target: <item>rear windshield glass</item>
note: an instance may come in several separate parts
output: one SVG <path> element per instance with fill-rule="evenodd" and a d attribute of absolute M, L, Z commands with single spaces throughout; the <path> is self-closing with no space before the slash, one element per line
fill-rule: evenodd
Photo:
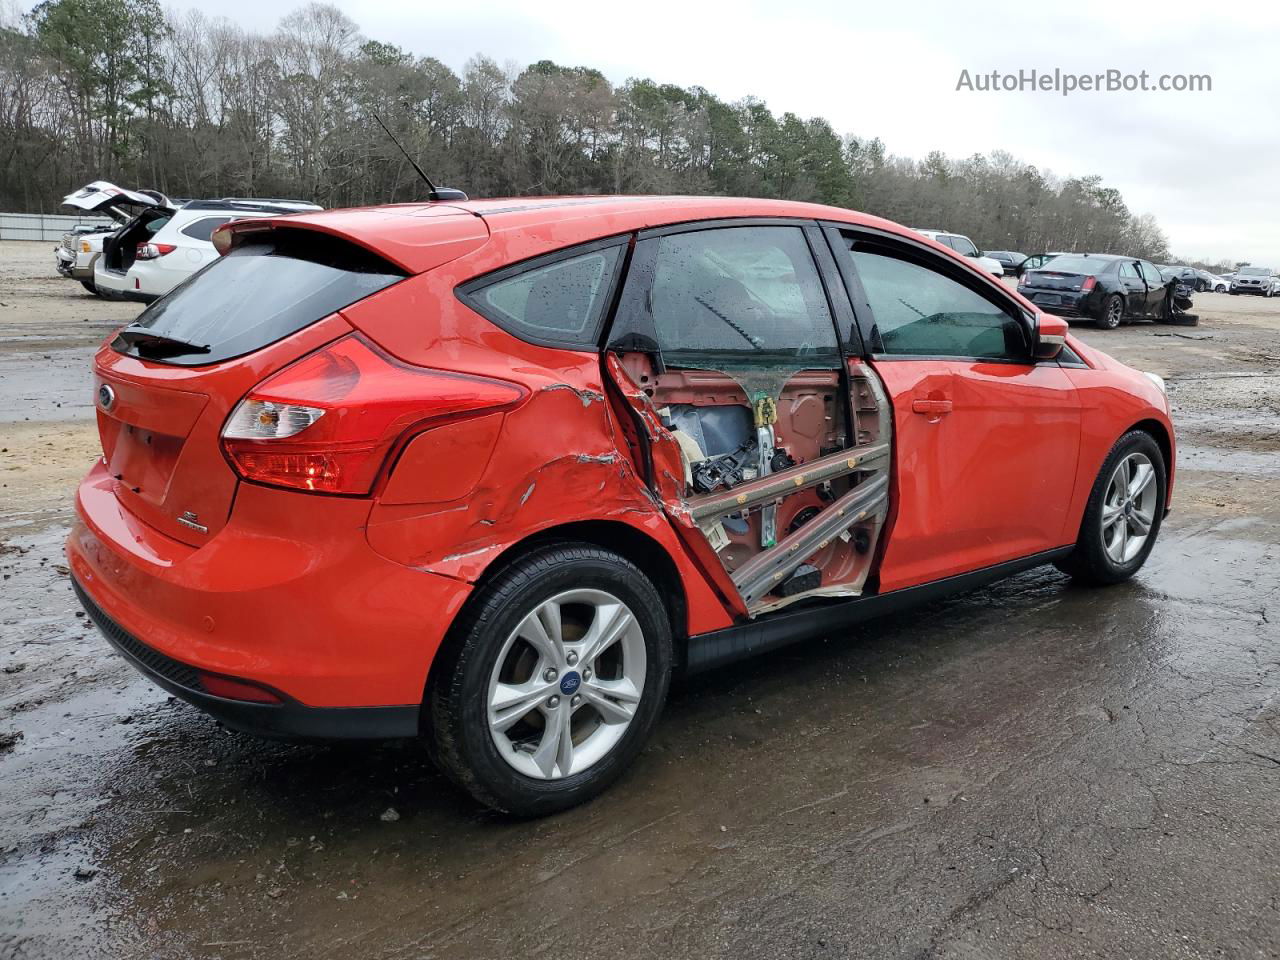
<path fill-rule="evenodd" d="M 402 279 L 404 275 L 375 255 L 337 238 L 302 230 L 279 230 L 263 241 L 244 244 L 209 265 L 150 306 L 116 338 L 112 346 L 119 352 L 180 365 L 197 366 L 234 358 L 264 347 Z"/>
<path fill-rule="evenodd" d="M 1091 258 L 1064 256 L 1058 256 L 1047 262 L 1038 269 L 1047 272 L 1056 272 L 1076 274 L 1095 275 L 1102 272 L 1109 266 L 1116 262 Z"/>

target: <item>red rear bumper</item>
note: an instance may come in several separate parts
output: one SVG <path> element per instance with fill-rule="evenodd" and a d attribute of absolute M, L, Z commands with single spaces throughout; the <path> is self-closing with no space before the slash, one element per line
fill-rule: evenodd
<path fill-rule="evenodd" d="M 167 689 L 173 686 L 112 635 L 112 627 L 164 658 L 197 670 L 249 680 L 285 694 L 291 713 L 305 708 L 410 707 L 416 716 L 431 661 L 447 629 L 471 589 L 467 583 L 396 564 L 371 550 L 364 535 L 369 501 L 309 495 L 241 484 L 229 523 L 198 549 L 167 537 L 131 515 L 116 498 L 111 477 L 99 463 L 83 481 L 77 493 L 77 518 L 66 547 L 72 573 L 100 627 L 132 662 Z"/>

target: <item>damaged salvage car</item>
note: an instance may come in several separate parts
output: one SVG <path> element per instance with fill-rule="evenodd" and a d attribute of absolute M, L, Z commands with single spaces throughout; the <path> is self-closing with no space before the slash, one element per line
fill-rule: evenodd
<path fill-rule="evenodd" d="M 809 203 L 718 198 L 576 198 L 425 203 L 234 221 L 213 235 L 222 257 L 151 306 L 96 353 L 94 373 L 102 456 L 81 484 L 67 554 L 78 598 L 110 643 L 153 682 L 236 728 L 273 736 L 323 738 L 421 737 L 441 768 L 483 803 L 524 816 L 560 810 L 597 794 L 622 774 L 653 730 L 674 672 L 693 673 L 1048 563 L 1086 584 L 1114 584 L 1133 576 L 1150 554 L 1171 498 L 1175 444 L 1164 383 L 1072 338 L 1066 325 L 952 250 L 888 221 Z"/>

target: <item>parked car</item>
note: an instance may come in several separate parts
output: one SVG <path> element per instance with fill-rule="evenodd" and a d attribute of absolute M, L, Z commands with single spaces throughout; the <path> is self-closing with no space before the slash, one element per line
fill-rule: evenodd
<path fill-rule="evenodd" d="M 101 296 L 94 283 L 94 269 L 103 249 L 105 239 L 143 210 L 156 204 L 169 202 L 163 195 L 155 191 L 127 191 L 104 181 L 96 181 L 65 197 L 62 204 L 81 210 L 92 211 L 109 217 L 116 222 L 114 226 L 81 225 L 66 233 L 55 251 L 55 268 L 65 277 L 79 281 L 86 290 Z"/>
<path fill-rule="evenodd" d="M 1062 252 L 1046 252 L 1031 255 L 1025 258 L 1016 270 L 1016 274 L 1019 276 L 1028 271 L 1039 269 L 1055 257 L 1062 256 L 1075 256 L 1078 254 Z"/>
<path fill-rule="evenodd" d="M 1186 283 L 1193 292 L 1200 293 L 1214 290 L 1221 283 L 1220 278 L 1204 270 L 1182 265 L 1156 265 L 1167 280 L 1176 277 Z"/>
<path fill-rule="evenodd" d="M 1170 501 L 1175 443 L 1164 384 L 1071 337 L 1066 325 L 956 253 L 873 216 L 797 202 L 717 198 L 606 197 L 432 203 L 233 221 L 213 235 L 223 257 L 153 304 L 97 351 L 93 366 L 102 454 L 80 486 L 67 551 L 74 590 L 110 643 L 155 683 L 237 728 L 280 736 L 339 738 L 422 736 L 441 768 L 483 802 L 525 816 L 566 808 L 602 791 L 633 761 L 653 729 L 675 670 L 697 672 L 808 637 L 837 634 L 854 622 L 1050 562 L 1085 584 L 1130 579 L 1149 556 Z"/>
<path fill-rule="evenodd" d="M 1229 291 L 1231 295 L 1246 294 L 1255 294 L 1270 298 L 1280 291 L 1280 279 L 1271 268 L 1244 266 L 1239 269 L 1230 286 Z"/>
<path fill-rule="evenodd" d="M 986 256 L 997 261 L 1001 264 L 1004 276 L 1017 275 L 1018 268 L 1026 259 L 1026 255 L 1016 251 L 985 251 Z"/>
<path fill-rule="evenodd" d="M 93 282 L 93 267 L 101 253 L 103 240 L 117 228 L 82 225 L 64 233 L 61 242 L 55 249 L 55 268 L 62 276 L 76 280 L 89 292 L 98 294 Z"/>
<path fill-rule="evenodd" d="M 998 260 L 984 254 L 967 236 L 938 230 L 915 228 L 915 232 L 919 233 L 957 252 L 962 256 L 972 259 L 978 263 L 982 269 L 996 276 L 1004 276 L 1003 264 Z"/>
<path fill-rule="evenodd" d="M 1155 265 L 1139 259 L 1102 254 L 1056 256 L 1039 269 L 1024 271 L 1019 280 L 1018 290 L 1038 306 L 1064 316 L 1091 318 L 1101 329 L 1115 329 L 1123 320 L 1135 318 L 1166 319 L 1169 311 L 1169 296 L 1175 281 L 1165 277 Z"/>
<path fill-rule="evenodd" d="M 232 198 L 209 200 L 173 201 L 157 193 L 136 215 L 103 241 L 102 253 L 94 264 L 93 284 L 98 292 L 106 297 L 151 302 L 215 259 L 217 254 L 210 240 L 213 230 L 232 220 L 322 209 L 315 204 L 293 200 Z M 95 211 L 119 206 L 119 196 L 131 193 L 98 181 L 98 191 L 82 197 L 72 205 Z"/>
<path fill-rule="evenodd" d="M 1223 276 L 1214 276 L 1210 288 L 1214 293 L 1224 293 L 1228 292 L 1230 285 L 1230 278 Z"/>

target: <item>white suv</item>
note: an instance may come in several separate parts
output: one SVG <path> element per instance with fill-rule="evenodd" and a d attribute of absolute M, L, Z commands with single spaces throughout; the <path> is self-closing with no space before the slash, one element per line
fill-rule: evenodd
<path fill-rule="evenodd" d="M 218 257 L 210 237 L 217 228 L 230 221 L 322 209 L 316 205 L 300 201 L 227 198 L 228 199 L 191 201 L 176 209 L 158 208 L 145 212 L 105 243 L 103 254 L 95 266 L 94 285 L 107 296 L 148 302 L 161 296 Z"/>
<path fill-rule="evenodd" d="M 985 256 L 968 237 L 963 235 L 930 229 L 911 228 L 916 232 L 958 252 L 963 256 L 976 260 L 981 268 L 998 277 L 1004 277 L 1004 266 L 997 260 Z"/>
<path fill-rule="evenodd" d="M 103 181 L 97 181 L 64 198 L 64 204 L 90 212 L 103 212 L 128 222 L 103 239 L 100 254 L 92 263 L 92 287 L 98 294 L 110 299 L 153 301 L 218 257 L 210 238 L 215 229 L 232 220 L 321 210 L 318 205 L 297 200 L 230 198 L 211 200 L 174 201 L 154 191 L 128 191 Z"/>

